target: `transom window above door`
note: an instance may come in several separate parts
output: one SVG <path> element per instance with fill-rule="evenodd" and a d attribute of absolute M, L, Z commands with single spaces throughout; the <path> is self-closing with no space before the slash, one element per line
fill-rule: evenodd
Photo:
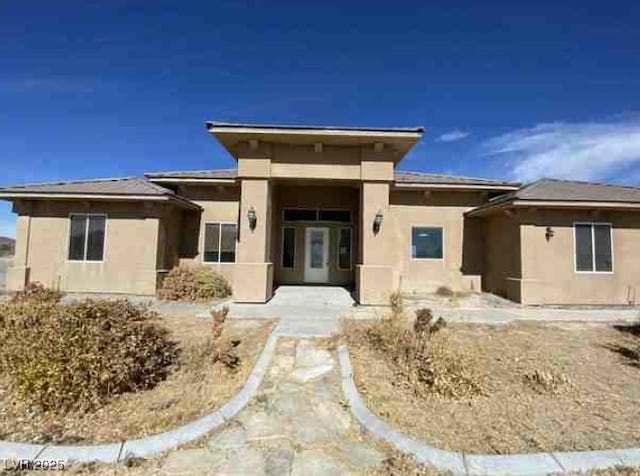
<path fill-rule="evenodd" d="M 317 209 L 295 208 L 283 208 L 283 221 L 290 222 L 298 221 L 317 222 L 328 222 L 351 223 L 351 211 L 342 209 Z"/>
<path fill-rule="evenodd" d="M 205 223 L 204 228 L 204 239 L 203 262 L 208 263 L 228 263 L 235 262 L 237 231 L 237 225 L 234 223 Z"/>

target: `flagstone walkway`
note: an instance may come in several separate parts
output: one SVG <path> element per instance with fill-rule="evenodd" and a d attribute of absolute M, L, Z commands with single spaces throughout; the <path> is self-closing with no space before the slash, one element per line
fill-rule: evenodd
<path fill-rule="evenodd" d="M 203 447 L 172 452 L 166 458 L 161 469 L 164 474 L 196 474 L 290 476 L 370 474 L 371 470 L 382 462 L 386 455 L 371 439 L 362 432 L 344 404 L 340 388 L 340 377 L 334 353 L 322 342 L 303 339 L 281 338 L 267 374 L 255 399 L 224 428 L 210 436 Z"/>

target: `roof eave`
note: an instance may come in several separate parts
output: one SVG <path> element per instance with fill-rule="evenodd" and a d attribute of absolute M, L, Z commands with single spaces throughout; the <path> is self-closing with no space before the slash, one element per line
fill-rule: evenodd
<path fill-rule="evenodd" d="M 150 182 L 161 184 L 164 183 L 172 184 L 171 183 L 185 184 L 183 183 L 192 184 L 206 184 L 210 183 L 215 184 L 236 184 L 238 179 L 232 178 L 216 178 L 186 177 L 168 177 L 164 178 L 160 177 L 147 177 Z"/>
<path fill-rule="evenodd" d="M 498 203 L 490 203 L 466 212 L 464 216 L 483 216 L 498 212 L 506 209 L 517 208 L 538 208 L 573 209 L 598 209 L 621 210 L 640 210 L 640 202 L 625 202 L 574 200 L 537 200 L 512 199 L 501 201 Z"/>
<path fill-rule="evenodd" d="M 0 199 L 11 201 L 23 199 L 32 200 L 86 200 L 109 201 L 141 201 L 164 202 L 170 202 L 183 207 L 201 210 L 203 208 L 183 197 L 171 195 L 154 195 L 132 194 L 99 194 L 77 193 L 37 192 L 16 192 L 0 191 Z"/>
<path fill-rule="evenodd" d="M 424 190 L 429 190 L 433 189 L 438 190 L 470 190 L 475 191 L 479 190 L 486 191 L 515 191 L 520 187 L 513 185 L 500 185 L 478 184 L 462 184 L 440 183 L 422 183 L 394 182 L 393 187 L 397 189 Z"/>

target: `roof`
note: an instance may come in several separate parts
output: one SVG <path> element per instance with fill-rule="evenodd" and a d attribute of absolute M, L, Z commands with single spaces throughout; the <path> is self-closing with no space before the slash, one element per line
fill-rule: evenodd
<path fill-rule="evenodd" d="M 512 205 L 545 205 L 564 204 L 572 206 L 586 206 L 593 207 L 635 204 L 640 206 L 640 188 L 636 187 L 610 184 L 543 178 L 524 186 L 517 190 L 492 199 L 489 203 L 468 213 L 471 214 Z"/>
<path fill-rule="evenodd" d="M 543 178 L 521 188 L 512 194 L 508 194 L 513 198 L 523 200 L 543 200 L 594 201 L 617 202 L 640 202 L 640 188 L 636 187 L 609 184 L 586 182 Z"/>
<path fill-rule="evenodd" d="M 220 179 L 224 180 L 235 179 L 237 176 L 237 169 L 215 169 L 211 170 L 183 171 L 174 171 L 150 173 L 145 173 L 145 177 L 153 181 L 156 180 L 161 181 L 164 179 L 176 179 L 180 180 L 185 179 L 213 179 L 217 180 Z"/>
<path fill-rule="evenodd" d="M 237 123 L 214 121 L 207 121 L 206 125 L 209 130 L 216 128 L 221 129 L 236 129 L 240 128 L 245 129 L 287 130 L 310 131 L 333 131 L 338 132 L 342 131 L 351 132 L 355 132 L 410 133 L 420 134 L 424 132 L 424 127 L 420 126 L 412 127 L 373 127 L 331 126 L 309 125 L 292 125 L 270 124 Z"/>
<path fill-rule="evenodd" d="M 255 141 L 271 144 L 291 146 L 309 145 L 318 143 L 330 146 L 371 146 L 380 143 L 394 152 L 391 156 L 396 163 L 419 141 L 424 131 L 424 127 L 351 127 L 307 125 L 286 125 L 264 124 L 233 123 L 213 121 L 207 121 L 205 124 L 207 129 L 236 160 L 241 146 L 245 143 Z"/>
<path fill-rule="evenodd" d="M 395 173 L 395 184 L 409 185 L 414 184 L 428 186 L 452 186 L 456 188 L 465 188 L 465 187 L 514 190 L 520 186 L 519 183 L 481 178 L 462 177 L 449 175 L 433 174 L 409 171 L 399 171 Z M 184 171 L 175 171 L 152 173 L 145 174 L 150 180 L 160 182 L 211 180 L 216 181 L 222 180 L 226 181 L 235 179 L 237 176 L 237 169 L 220 169 L 216 170 Z"/>
<path fill-rule="evenodd" d="M 411 171 L 397 171 L 395 174 L 395 182 L 398 184 L 414 184 L 437 185 L 452 185 L 461 187 L 468 186 L 478 186 L 490 188 L 503 188 L 515 190 L 520 186 L 520 183 L 501 180 L 490 179 L 458 176 L 426 173 Z"/>
<path fill-rule="evenodd" d="M 127 177 L 123 178 L 116 178 L 52 182 L 17 185 L 0 188 L 0 198 L 43 198 L 50 197 L 69 198 L 92 197 L 110 199 L 162 199 L 173 200 L 192 207 L 198 207 L 185 198 L 178 195 L 171 190 L 154 183 L 143 177 Z"/>

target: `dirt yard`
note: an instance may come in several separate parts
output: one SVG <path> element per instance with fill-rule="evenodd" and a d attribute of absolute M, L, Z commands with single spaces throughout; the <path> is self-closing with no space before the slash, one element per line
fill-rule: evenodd
<path fill-rule="evenodd" d="M 173 368 L 168 378 L 152 389 L 137 393 L 121 394 L 104 406 L 91 413 L 70 413 L 58 418 L 50 414 L 30 413 L 10 396 L 7 379 L 0 379 L 0 439 L 15 441 L 50 442 L 71 444 L 81 442 L 109 442 L 156 433 L 189 422 L 218 408 L 237 392 L 246 379 L 256 359 L 262 350 L 272 326 L 271 321 L 226 321 L 221 339 L 240 339 L 237 349 L 240 360 L 238 368 L 232 371 L 220 363 L 213 364 L 210 350 L 211 320 L 196 317 L 194 313 L 164 313 L 161 318 L 178 343 L 181 350 L 179 364 Z"/>
<path fill-rule="evenodd" d="M 483 375 L 485 395 L 468 400 L 459 401 L 433 396 L 418 398 L 407 383 L 402 381 L 385 358 L 366 344 L 350 347 L 358 388 L 371 409 L 387 421 L 404 432 L 440 448 L 475 453 L 490 453 L 497 454 L 640 447 L 640 356 L 631 351 L 640 339 L 640 335 L 606 326 L 577 324 L 549 325 L 520 323 L 501 326 L 451 324 L 440 332 L 446 332 L 453 346 L 476 359 Z"/>

